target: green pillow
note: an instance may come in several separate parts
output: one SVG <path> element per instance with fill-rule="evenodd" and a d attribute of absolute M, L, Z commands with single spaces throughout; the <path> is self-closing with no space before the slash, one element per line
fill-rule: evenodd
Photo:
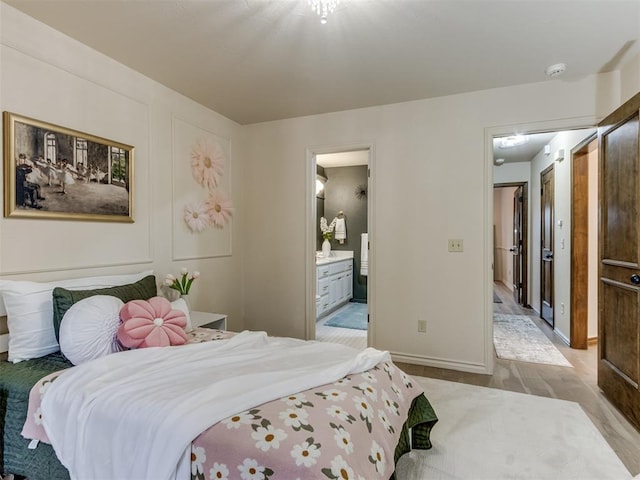
<path fill-rule="evenodd" d="M 86 290 L 69 290 L 59 287 L 54 288 L 52 293 L 53 299 L 53 322 L 56 339 L 59 341 L 59 332 L 62 319 L 64 315 L 71 306 L 79 301 L 92 296 L 99 295 L 107 295 L 114 296 L 120 299 L 125 303 L 132 300 L 145 300 L 157 296 L 157 289 L 155 275 L 149 275 L 135 283 L 105 288 Z"/>

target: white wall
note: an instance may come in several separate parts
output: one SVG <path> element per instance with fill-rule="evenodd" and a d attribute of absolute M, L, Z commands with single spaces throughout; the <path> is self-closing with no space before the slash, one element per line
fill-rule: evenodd
<path fill-rule="evenodd" d="M 242 130 L 239 125 L 211 111 L 0 2 L 0 108 L 5 110 L 135 146 L 134 224 L 0 218 L 0 274 L 2 278 L 44 280 L 154 269 L 160 282 L 166 273 L 177 273 L 182 266 L 203 273 L 191 291 L 193 308 L 228 313 L 231 328 L 242 328 L 242 270 L 240 233 L 241 227 Z M 230 140 L 233 146 L 232 196 L 237 206 L 233 229 L 232 255 L 218 258 L 200 258 L 176 262 L 172 261 L 172 120 L 174 116 Z"/>
<path fill-rule="evenodd" d="M 621 72 L 621 103 L 629 99 L 640 92 L 640 53 L 622 67 Z"/>
<path fill-rule="evenodd" d="M 531 123 L 550 125 L 571 123 L 566 119 L 582 117 L 574 122 L 583 126 L 587 116 L 593 122 L 614 109 L 619 103 L 619 74 L 610 73 L 567 82 L 554 81 L 266 123 L 247 126 L 246 208 L 245 264 L 252 267 L 245 270 L 245 318 L 248 328 L 265 328 L 272 334 L 305 337 L 306 294 L 307 235 L 307 183 L 306 150 L 311 147 L 331 147 L 367 143 L 373 144 L 371 199 L 374 211 L 370 265 L 372 273 L 371 303 L 373 344 L 412 362 L 485 372 L 494 354 L 490 349 L 490 315 L 492 182 L 488 154 L 491 132 Z M 464 253 L 447 253 L 447 238 L 464 238 Z M 417 320 L 427 319 L 427 334 L 417 334 Z"/>
<path fill-rule="evenodd" d="M 568 344 L 570 335 L 570 323 L 571 233 L 571 149 L 595 131 L 595 128 L 560 132 L 549 142 L 551 154 L 547 156 L 542 150 L 531 160 L 531 208 L 532 242 L 530 246 L 532 279 L 531 288 L 531 306 L 540 313 L 540 272 L 541 268 L 540 233 L 541 216 L 540 211 L 541 207 L 540 191 L 540 173 L 550 165 L 554 164 L 554 250 L 553 254 L 554 272 L 554 296 L 553 301 L 555 330 Z M 554 156 L 560 149 L 564 149 L 564 160 L 554 163 Z"/>
<path fill-rule="evenodd" d="M 494 184 L 524 182 L 529 182 L 531 173 L 530 168 L 530 162 L 516 162 L 514 163 L 506 163 L 499 166 L 493 166 L 493 180 Z"/>
<path fill-rule="evenodd" d="M 598 155 L 597 140 L 592 143 L 594 148 L 589 151 L 587 159 L 588 165 L 588 203 L 589 207 L 588 216 L 588 315 L 588 330 L 587 334 L 588 338 L 594 338 L 598 337 L 598 292 L 599 280 L 598 276 L 599 264 L 599 258 L 598 243 L 599 239 L 598 216 L 598 203 L 599 199 L 598 194 L 599 188 Z"/>

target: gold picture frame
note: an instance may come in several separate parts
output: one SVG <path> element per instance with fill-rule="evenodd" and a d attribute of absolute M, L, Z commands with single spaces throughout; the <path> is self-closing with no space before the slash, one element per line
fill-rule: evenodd
<path fill-rule="evenodd" d="M 3 115 L 4 129 L 4 216 L 12 218 L 51 219 L 118 222 L 133 223 L 134 147 L 125 144 L 5 111 Z"/>

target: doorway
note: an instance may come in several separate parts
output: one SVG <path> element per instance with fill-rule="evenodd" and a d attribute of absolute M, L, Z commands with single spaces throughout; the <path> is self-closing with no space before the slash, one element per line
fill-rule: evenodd
<path fill-rule="evenodd" d="M 529 309 L 528 300 L 528 262 L 528 181 L 494 184 L 494 281 L 503 284 L 511 291 L 514 302 L 519 305 Z"/>
<path fill-rule="evenodd" d="M 571 197 L 571 260 L 570 347 L 577 349 L 586 349 L 597 342 L 598 290 L 598 154 L 597 136 L 595 133 L 573 149 L 571 153 L 571 170 L 572 174 Z"/>
<path fill-rule="evenodd" d="M 510 287 L 499 291 L 503 297 L 508 294 L 511 305 L 530 310 L 526 316 L 544 319 L 536 324 L 546 334 L 557 337 L 569 346 L 571 312 L 569 306 L 573 287 L 571 283 L 572 224 L 571 220 L 572 194 L 572 162 L 570 154 L 582 145 L 595 132 L 595 128 L 588 128 L 516 135 L 504 138 L 505 146 L 501 147 L 502 137 L 494 137 L 493 142 L 494 165 L 493 170 L 493 187 L 510 186 L 512 190 L 503 201 L 504 206 L 511 201 L 509 221 L 502 220 L 511 229 L 502 233 L 503 237 L 502 243 L 511 248 L 510 256 L 502 259 L 503 267 L 509 267 L 507 258 L 513 262 L 508 278 L 501 280 Z M 528 195 L 522 195 L 522 219 L 517 212 L 519 195 L 514 188 L 519 185 L 528 190 Z M 504 313 L 506 305 L 493 303 L 493 313 Z M 494 252 L 494 274 L 498 273 L 500 267 L 498 253 Z M 494 209 L 493 228 L 497 222 L 496 205 L 498 201 L 494 192 Z M 494 248 L 501 233 L 494 231 Z M 523 252 L 523 263 L 519 263 L 517 254 Z M 522 295 L 518 290 L 521 281 L 523 285 Z M 522 250 L 519 243 L 522 237 Z M 522 141 L 520 146 L 513 146 Z"/>
<path fill-rule="evenodd" d="M 369 307 L 369 194 L 370 148 L 314 154 L 316 188 L 315 197 L 315 276 L 316 286 L 314 298 L 315 304 L 314 327 L 316 340 L 343 344 L 362 350 L 368 345 Z"/>

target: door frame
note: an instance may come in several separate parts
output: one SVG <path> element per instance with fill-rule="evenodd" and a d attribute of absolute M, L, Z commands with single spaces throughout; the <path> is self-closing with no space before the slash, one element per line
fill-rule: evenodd
<path fill-rule="evenodd" d="M 579 215 L 579 210 L 588 212 L 589 208 L 589 181 L 588 147 L 593 141 L 597 141 L 597 131 L 572 149 L 571 154 L 571 235 L 570 243 L 571 247 L 570 286 L 570 333 L 569 344 L 571 348 L 580 349 L 587 349 L 589 344 L 588 333 L 588 305 L 587 301 L 590 281 L 588 275 L 589 266 L 588 247 L 590 236 L 588 229 L 588 215 Z M 583 162 L 580 166 L 577 162 Z M 578 169 L 582 166 L 583 170 Z"/>
<path fill-rule="evenodd" d="M 495 183 L 492 188 L 517 187 L 523 187 L 523 230 L 522 234 L 523 238 L 522 259 L 522 277 L 523 281 L 522 292 L 522 297 L 523 301 L 522 306 L 526 308 L 530 308 L 529 299 L 529 291 L 528 287 L 529 281 L 529 254 L 528 250 L 529 240 L 529 189 L 527 180 L 519 182 Z"/>
<path fill-rule="evenodd" d="M 515 133 L 529 134 L 542 132 L 591 128 L 599 123 L 599 118 L 593 115 L 579 117 L 551 119 L 546 121 L 528 122 L 495 126 L 488 126 L 484 128 L 485 145 L 484 158 L 484 168 L 483 237 L 484 247 L 483 276 L 485 280 L 484 301 L 484 338 L 485 342 L 484 359 L 487 374 L 492 374 L 494 369 L 493 324 L 493 212 L 493 191 L 494 177 L 493 173 L 494 165 L 493 142 L 494 137 L 511 135 Z"/>
<path fill-rule="evenodd" d="M 368 167 L 369 171 L 367 201 L 367 225 L 369 236 L 369 243 L 367 287 L 367 308 L 369 320 L 367 331 L 367 346 L 375 346 L 376 281 L 375 280 L 376 265 L 375 256 L 375 225 L 375 147 L 374 142 L 364 143 L 342 144 L 323 146 L 311 146 L 306 148 L 306 181 L 305 262 L 305 340 L 315 340 L 316 336 L 316 233 L 317 229 L 316 222 L 317 213 L 316 204 L 316 174 L 317 168 L 316 155 L 362 150 L 369 150 Z"/>

